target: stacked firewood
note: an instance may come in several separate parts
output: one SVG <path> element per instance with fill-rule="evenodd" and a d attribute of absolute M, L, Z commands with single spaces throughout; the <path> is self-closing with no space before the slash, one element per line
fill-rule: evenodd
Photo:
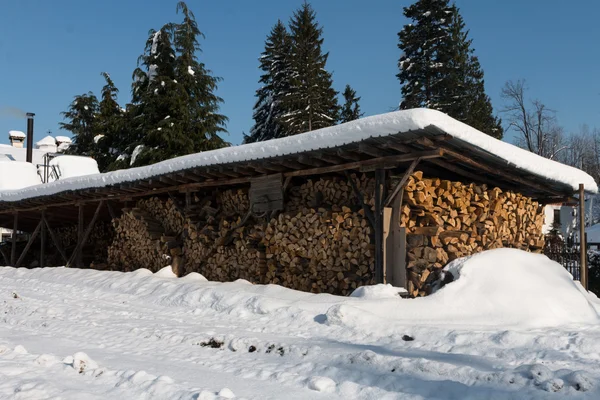
<path fill-rule="evenodd" d="M 151 198 L 138 201 L 137 207 L 149 213 L 154 218 L 162 224 L 166 232 L 173 234 L 175 234 L 182 231 L 184 226 L 184 218 L 180 210 L 180 206 L 175 204 L 175 202 L 170 198 L 164 201 L 156 197 Z"/>
<path fill-rule="evenodd" d="M 318 210 L 305 208 L 294 214 L 284 213 L 271 220 L 265 231 L 263 243 L 266 247 L 267 268 L 266 279 L 269 282 L 300 290 L 316 292 L 327 292 L 341 294 L 346 294 L 359 286 L 372 283 L 374 263 L 374 252 L 371 237 L 372 229 L 363 215 L 363 210 L 354 213 L 350 208 L 333 206 L 331 210 L 320 208 Z"/>
<path fill-rule="evenodd" d="M 401 215 L 401 224 L 407 228 L 408 290 L 412 296 L 425 295 L 431 291 L 431 283 L 436 280 L 442 267 L 454 259 L 485 250 L 503 247 L 511 247 L 538 252 L 544 247 L 542 228 L 544 217 L 542 207 L 530 198 L 511 192 L 504 192 L 498 188 L 489 189 L 486 185 L 466 184 L 437 179 L 424 179 L 422 172 L 417 172 L 409 178 L 404 191 Z"/>
<path fill-rule="evenodd" d="M 137 207 L 130 209 L 123 209 L 123 215 L 113 220 L 114 232 L 114 239 L 108 250 L 108 263 L 111 268 L 127 271 L 131 271 L 140 268 L 147 268 L 154 272 L 170 264 L 170 257 L 166 254 L 164 246 L 165 228 L 156 218 L 147 211 Z"/>
<path fill-rule="evenodd" d="M 356 202 L 356 198 L 352 186 L 346 178 L 342 177 L 328 177 L 315 180 L 309 179 L 300 185 L 291 187 L 289 191 L 289 200 L 286 206 L 286 210 L 293 211 L 308 207 L 309 208 L 317 208 L 325 206 L 347 206 Z M 358 176 L 352 173 L 351 178 L 355 183 L 358 190 L 364 194 L 364 202 L 372 208 L 374 208 L 374 194 L 375 184 L 374 179 L 369 177 L 365 174 Z"/>
<path fill-rule="evenodd" d="M 229 189 L 218 193 L 217 196 L 217 205 L 221 212 L 226 216 L 244 215 L 249 211 L 249 202 L 248 191 L 244 189 Z"/>
<path fill-rule="evenodd" d="M 102 265 L 107 263 L 107 250 L 113 239 L 113 230 L 110 223 L 105 223 L 97 222 L 93 227 L 85 244 L 82 250 L 82 259 L 84 266 L 93 265 Z M 56 236 L 60 244 L 65 251 L 67 257 L 70 257 L 77 244 L 78 238 L 78 225 L 72 225 L 55 229 Z M 48 265 L 64 265 L 65 262 L 57 251 L 51 251 L 47 253 L 48 261 Z M 47 242 L 54 247 L 54 244 L 49 238 Z"/>

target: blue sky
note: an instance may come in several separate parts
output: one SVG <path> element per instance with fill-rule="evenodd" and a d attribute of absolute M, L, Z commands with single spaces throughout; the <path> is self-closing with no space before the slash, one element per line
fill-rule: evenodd
<path fill-rule="evenodd" d="M 36 141 L 44 136 L 47 130 L 59 135 L 60 112 L 65 110 L 74 95 L 92 90 L 98 95 L 103 84 L 100 72 L 109 72 L 120 90 L 119 102 L 123 105 L 129 100 L 131 74 L 144 47 L 148 30 L 179 19 L 175 12 L 176 0 L 113 0 L 91 1 L 61 0 L 2 0 L 0 9 L 0 143 L 8 143 L 7 132 L 11 129 L 25 130 L 25 120 L 11 117 L 7 107 L 36 112 Z M 600 55 L 597 49 L 600 27 L 597 23 L 600 3 L 596 1 L 457 0 L 485 72 L 487 92 L 492 98 L 495 111 L 502 109 L 501 88 L 507 80 L 527 79 L 530 94 L 558 112 L 559 121 L 569 131 L 576 131 L 583 124 L 600 127 L 600 84 L 597 73 Z M 314 0 L 312 4 L 324 29 L 324 49 L 330 52 L 328 68 L 333 73 L 335 87 L 339 92 L 349 82 L 362 98 L 361 106 L 366 115 L 384 113 L 396 107 L 400 99 L 400 85 L 396 78 L 398 57 L 397 33 L 406 22 L 401 11 L 411 1 L 371 0 Z M 302 0 L 189 0 L 188 5 L 194 12 L 206 39 L 202 41 L 201 59 L 214 74 L 223 78 L 218 93 L 225 101 L 221 111 L 230 118 L 226 139 L 238 145 L 243 131 L 248 132 L 252 123 L 252 110 L 259 73 L 257 59 L 263 49 L 265 37 L 278 18 L 287 21 Z"/>

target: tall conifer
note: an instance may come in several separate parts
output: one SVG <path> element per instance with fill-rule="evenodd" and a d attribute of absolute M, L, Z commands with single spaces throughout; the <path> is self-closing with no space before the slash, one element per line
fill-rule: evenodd
<path fill-rule="evenodd" d="M 287 136 L 286 126 L 282 123 L 281 118 L 285 113 L 284 100 L 290 89 L 290 61 L 292 42 L 284 24 L 279 20 L 272 29 L 265 43 L 265 48 L 260 58 L 260 68 L 263 72 L 258 83 L 262 85 L 256 92 L 257 99 L 254 107 L 253 118 L 255 122 L 248 135 L 244 139 L 245 143 L 261 141 Z"/>
<path fill-rule="evenodd" d="M 306 2 L 294 14 L 290 22 L 290 31 L 292 42 L 290 91 L 285 97 L 284 106 L 286 113 L 281 119 L 290 134 L 300 133 L 334 125 L 337 121 L 339 107 L 337 100 L 337 93 L 332 86 L 332 74 L 325 69 L 329 53 L 322 53 L 322 29 L 316 20 L 316 14 L 310 4 Z"/>
<path fill-rule="evenodd" d="M 76 96 L 69 106 L 69 109 L 61 114 L 66 121 L 59 124 L 62 129 L 69 132 L 73 135 L 73 142 L 69 149 L 68 153 L 72 154 L 87 155 L 92 155 L 95 150 L 94 138 L 97 133 L 97 123 L 96 116 L 98 112 L 98 101 L 96 97 L 92 92 L 87 92 L 89 93 Z"/>
<path fill-rule="evenodd" d="M 340 123 L 343 123 L 358 119 L 362 116 L 359 103 L 361 97 L 357 97 L 356 91 L 352 89 L 350 85 L 346 85 L 343 95 L 345 101 L 341 109 L 340 114 Z"/>
<path fill-rule="evenodd" d="M 400 109 L 423 107 L 437 109 L 486 133 L 498 138 L 502 138 L 502 128 L 500 122 L 493 114 L 491 102 L 484 89 L 483 71 L 471 45 L 465 25 L 457 7 L 449 4 L 449 0 L 420 0 L 404 9 L 404 15 L 412 21 L 399 32 L 399 47 L 403 52 L 399 62 L 400 71 L 397 76 L 402 84 L 402 99 Z"/>

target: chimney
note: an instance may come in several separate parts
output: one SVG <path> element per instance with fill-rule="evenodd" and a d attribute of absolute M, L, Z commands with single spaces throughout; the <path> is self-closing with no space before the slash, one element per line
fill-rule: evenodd
<path fill-rule="evenodd" d="M 24 132 L 12 130 L 10 131 L 9 132 L 9 140 L 12 146 L 12 147 L 19 148 L 23 148 L 23 143 L 25 139 L 26 135 Z"/>
<path fill-rule="evenodd" d="M 33 131 L 34 121 L 33 116 L 34 118 L 35 114 L 30 112 L 26 114 L 27 118 L 27 141 L 26 160 L 27 162 L 32 163 L 33 153 Z"/>

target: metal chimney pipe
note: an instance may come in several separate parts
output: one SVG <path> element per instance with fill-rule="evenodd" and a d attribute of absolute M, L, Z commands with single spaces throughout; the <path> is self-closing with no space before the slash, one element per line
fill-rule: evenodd
<path fill-rule="evenodd" d="M 26 113 L 27 119 L 27 139 L 26 147 L 27 145 L 26 152 L 26 162 L 33 163 L 33 145 L 34 123 L 34 118 L 35 114 L 30 112 Z"/>

